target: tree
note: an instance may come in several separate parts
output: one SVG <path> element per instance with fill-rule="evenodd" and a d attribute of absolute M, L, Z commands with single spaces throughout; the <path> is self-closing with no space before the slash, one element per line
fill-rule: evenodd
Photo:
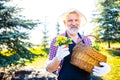
<path fill-rule="evenodd" d="M 95 29 L 98 35 L 102 40 L 108 42 L 108 48 L 112 47 L 110 46 L 110 42 L 120 42 L 120 1 L 118 0 L 98 0 L 97 10 L 95 14 L 92 15 L 94 16 L 92 22 L 97 23 L 97 27 Z"/>
<path fill-rule="evenodd" d="M 41 45 L 46 52 L 47 48 L 48 44 L 49 46 L 48 39 L 48 32 L 47 27 L 46 16 L 45 18 L 45 22 L 43 22 L 43 24 L 44 30 L 42 31 L 43 35 L 42 41 Z"/>
<path fill-rule="evenodd" d="M 57 35 L 61 34 L 60 33 L 60 26 L 59 22 L 57 22 L 56 27 Z"/>
<path fill-rule="evenodd" d="M 22 9 L 17 7 L 18 6 L 11 6 L 6 4 L 8 4 L 10 0 L 3 0 L 1 1 L 0 2 L 0 65 L 5 66 L 7 66 L 9 64 L 16 63 L 14 64 L 18 63 L 18 60 L 22 59 L 20 58 L 31 60 L 32 56 L 33 58 L 34 56 L 27 48 L 28 46 L 29 48 L 31 44 L 28 42 L 26 41 L 29 39 L 29 35 L 28 35 L 30 30 L 34 28 L 32 27 L 36 27 L 34 26 L 37 25 L 37 22 L 33 22 L 32 20 L 25 19 L 25 17 L 21 15 L 18 15 L 18 13 L 22 11 Z"/>

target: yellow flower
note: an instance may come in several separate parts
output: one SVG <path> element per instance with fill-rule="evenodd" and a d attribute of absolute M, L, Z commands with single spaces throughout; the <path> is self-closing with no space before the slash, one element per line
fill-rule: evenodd
<path fill-rule="evenodd" d="M 56 36 L 56 41 L 55 46 L 59 46 L 67 44 L 72 44 L 72 39 L 68 38 L 64 36 L 58 36 L 57 38 Z"/>

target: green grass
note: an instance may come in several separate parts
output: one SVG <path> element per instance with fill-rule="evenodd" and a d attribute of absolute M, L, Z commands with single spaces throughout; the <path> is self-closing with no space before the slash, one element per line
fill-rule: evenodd
<path fill-rule="evenodd" d="M 41 48 L 39 47 L 35 49 L 30 49 L 31 52 L 35 54 L 39 54 L 41 56 L 39 56 L 35 58 L 34 58 L 32 62 L 27 62 L 26 65 L 29 66 L 33 66 L 37 67 L 35 66 L 42 68 L 44 68 L 46 64 L 46 61 L 48 57 L 48 53 L 47 53 Z"/>
<path fill-rule="evenodd" d="M 116 50 L 111 50 L 102 52 L 100 52 L 107 56 L 107 62 L 110 66 L 111 67 L 111 71 L 107 74 L 102 77 L 103 79 L 104 80 L 120 80 L 120 56 L 114 56 L 110 53 L 113 53 L 115 54 L 113 55 L 117 54 L 113 52 Z M 116 51 L 116 52 L 119 52 L 120 54 L 120 50 L 118 51 Z"/>
<path fill-rule="evenodd" d="M 104 80 L 120 80 L 120 50 L 105 50 L 105 49 L 101 51 L 101 53 L 107 56 L 107 62 L 110 66 L 111 67 L 111 71 L 107 74 L 102 77 L 103 79 Z M 113 43 L 112 42 L 111 47 L 120 47 L 120 43 Z M 107 43 L 103 43 L 99 45 L 103 47 L 103 48 L 107 48 Z"/>
<path fill-rule="evenodd" d="M 27 66 L 31 66 L 36 67 L 36 66 L 42 68 L 44 68 L 46 64 L 47 57 L 43 57 L 39 56 L 41 57 L 37 57 L 33 60 L 35 61 L 29 62 L 26 63 Z"/>

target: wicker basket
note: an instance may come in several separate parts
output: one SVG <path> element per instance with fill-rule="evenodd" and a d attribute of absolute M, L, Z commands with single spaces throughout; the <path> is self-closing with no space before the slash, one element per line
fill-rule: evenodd
<path fill-rule="evenodd" d="M 71 62 L 70 63 L 80 68 L 81 69 L 82 69 L 90 73 L 91 73 L 94 66 L 100 66 L 99 63 L 100 62 L 106 62 L 107 58 L 106 56 L 100 53 L 96 50 L 91 47 L 86 45 L 82 43 L 81 44 L 81 40 L 80 42 L 76 44 L 77 45 L 73 48 L 73 52 L 71 58 Z M 91 35 L 88 36 L 92 36 L 96 38 L 95 36 Z"/>

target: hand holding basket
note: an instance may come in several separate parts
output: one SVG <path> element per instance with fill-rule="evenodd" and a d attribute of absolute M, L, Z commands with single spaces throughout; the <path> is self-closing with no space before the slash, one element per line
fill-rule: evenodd
<path fill-rule="evenodd" d="M 99 63 L 100 62 L 106 62 L 107 61 L 107 57 L 104 55 L 100 53 L 95 49 L 90 46 L 87 45 L 80 42 L 83 40 L 87 37 L 91 36 L 96 38 L 97 39 L 101 42 L 101 40 L 97 37 L 93 35 L 89 35 L 85 37 L 80 41 L 79 41 L 73 49 L 73 52 L 71 58 L 71 62 L 70 63 L 80 68 L 81 69 L 82 69 L 90 73 L 91 73 L 94 66 L 100 66 Z"/>

